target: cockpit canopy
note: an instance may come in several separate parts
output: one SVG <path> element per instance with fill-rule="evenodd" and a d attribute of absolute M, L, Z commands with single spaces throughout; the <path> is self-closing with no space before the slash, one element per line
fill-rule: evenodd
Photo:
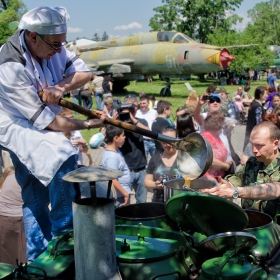
<path fill-rule="evenodd" d="M 184 34 L 176 32 L 177 31 L 159 31 L 157 35 L 157 38 L 158 42 L 162 42 L 185 43 L 189 43 L 190 41 L 194 41 L 191 38 Z"/>

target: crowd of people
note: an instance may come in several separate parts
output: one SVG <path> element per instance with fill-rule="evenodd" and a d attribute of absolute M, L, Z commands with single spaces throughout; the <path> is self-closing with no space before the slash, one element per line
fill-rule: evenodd
<path fill-rule="evenodd" d="M 79 130 L 104 127 L 104 120 L 108 117 L 118 119 L 125 116 L 125 120 L 136 127 L 171 137 L 183 138 L 194 132 L 200 133 L 209 143 L 213 150 L 213 163 L 204 178 L 217 182 L 217 187 L 201 191 L 229 198 L 243 197 L 243 207 L 251 208 L 268 213 L 274 218 L 280 211 L 278 200 L 280 187 L 279 158 L 280 96 L 274 70 L 267 78 L 267 86 L 259 86 L 252 95 L 249 86 L 239 86 L 232 99 L 224 88 L 210 85 L 200 97 L 192 90 L 182 106 L 176 109 L 176 120 L 171 120 L 172 104 L 166 100 L 155 100 L 155 96 L 127 94 L 122 104 L 116 102 L 112 95 L 112 82 L 110 74 L 102 77 L 90 72 L 83 61 L 74 54 L 64 48 L 69 15 L 63 7 L 40 7 L 29 11 L 21 19 L 18 31 L 1 47 L 0 66 L 0 149 L 11 157 L 0 182 L 0 239 L 0 261 L 15 265 L 15 259 L 31 262 L 46 249 L 49 241 L 72 229 L 73 225 L 72 206 L 76 193 L 73 183 L 65 181 L 61 177 L 83 164 L 83 153 L 88 157 L 90 165 L 94 163 L 89 152 L 87 144 Z M 164 181 L 181 177 L 177 162 L 177 150 L 170 144 L 158 142 L 148 137 L 112 126 L 107 126 L 104 131 L 106 138 L 102 161 L 103 166 L 123 171 L 123 176 L 112 181 L 117 192 L 116 207 L 130 204 L 130 192 L 134 190 L 137 204 L 146 202 L 147 190 L 153 190 L 153 202 L 164 202 Z M 75 102 L 91 109 L 94 94 L 96 101 L 97 109 L 95 113 L 100 115 L 100 119 L 79 120 L 74 119 L 71 111 L 61 109 L 57 104 L 65 92 L 70 92 Z M 246 121 L 246 132 L 244 144 L 244 155 L 240 160 L 231 143 L 231 134 L 234 126 L 241 121 Z M 10 250 L 12 239 L 17 250 Z M 42 92 L 42 100 L 38 97 L 38 92 Z M 240 162 L 243 167 L 237 171 Z"/>

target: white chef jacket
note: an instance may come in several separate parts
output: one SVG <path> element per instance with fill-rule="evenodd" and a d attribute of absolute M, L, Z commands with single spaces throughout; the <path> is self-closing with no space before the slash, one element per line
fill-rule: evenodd
<path fill-rule="evenodd" d="M 59 106 L 49 106 L 41 102 L 38 96 L 38 92 L 49 86 L 55 85 L 64 78 L 62 76 L 68 76 L 75 72 L 84 72 L 89 70 L 81 59 L 77 58 L 73 52 L 69 52 L 63 47 L 61 53 L 55 55 L 48 60 L 42 60 L 42 68 L 36 60 L 32 58 L 25 44 L 23 33 L 16 32 L 0 49 L 0 144 L 12 151 L 17 155 L 19 159 L 29 170 L 32 174 L 46 186 L 50 183 L 55 174 L 61 166 L 68 158 L 76 153 L 71 143 L 62 133 L 50 131 L 45 129 L 54 119 L 61 109 Z"/>

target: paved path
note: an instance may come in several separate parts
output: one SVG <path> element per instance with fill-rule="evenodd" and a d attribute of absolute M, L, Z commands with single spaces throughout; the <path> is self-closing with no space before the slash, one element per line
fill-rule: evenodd
<path fill-rule="evenodd" d="M 246 125 L 237 125 L 234 129 L 232 133 L 232 138 L 231 136 L 232 144 L 236 153 L 241 157 L 243 151 L 243 147 L 245 135 Z"/>

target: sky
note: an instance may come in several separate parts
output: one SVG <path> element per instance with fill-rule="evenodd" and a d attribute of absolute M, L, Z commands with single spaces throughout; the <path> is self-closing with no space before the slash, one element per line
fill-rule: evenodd
<path fill-rule="evenodd" d="M 67 41 L 74 41 L 77 37 L 91 39 L 96 32 L 101 38 L 104 31 L 108 34 L 110 38 L 118 37 L 133 34 L 149 32 L 149 20 L 154 14 L 153 8 L 163 5 L 161 0 L 116 0 L 79 0 L 81 1 L 71 0 L 22 0 L 29 10 L 39 6 L 64 6 L 70 15 L 70 19 L 68 23 L 68 28 Z M 244 19 L 242 23 L 237 25 L 237 29 L 241 30 L 245 28 L 248 22 L 247 11 L 255 6 L 261 0 L 243 0 L 242 4 L 235 12 Z"/>

